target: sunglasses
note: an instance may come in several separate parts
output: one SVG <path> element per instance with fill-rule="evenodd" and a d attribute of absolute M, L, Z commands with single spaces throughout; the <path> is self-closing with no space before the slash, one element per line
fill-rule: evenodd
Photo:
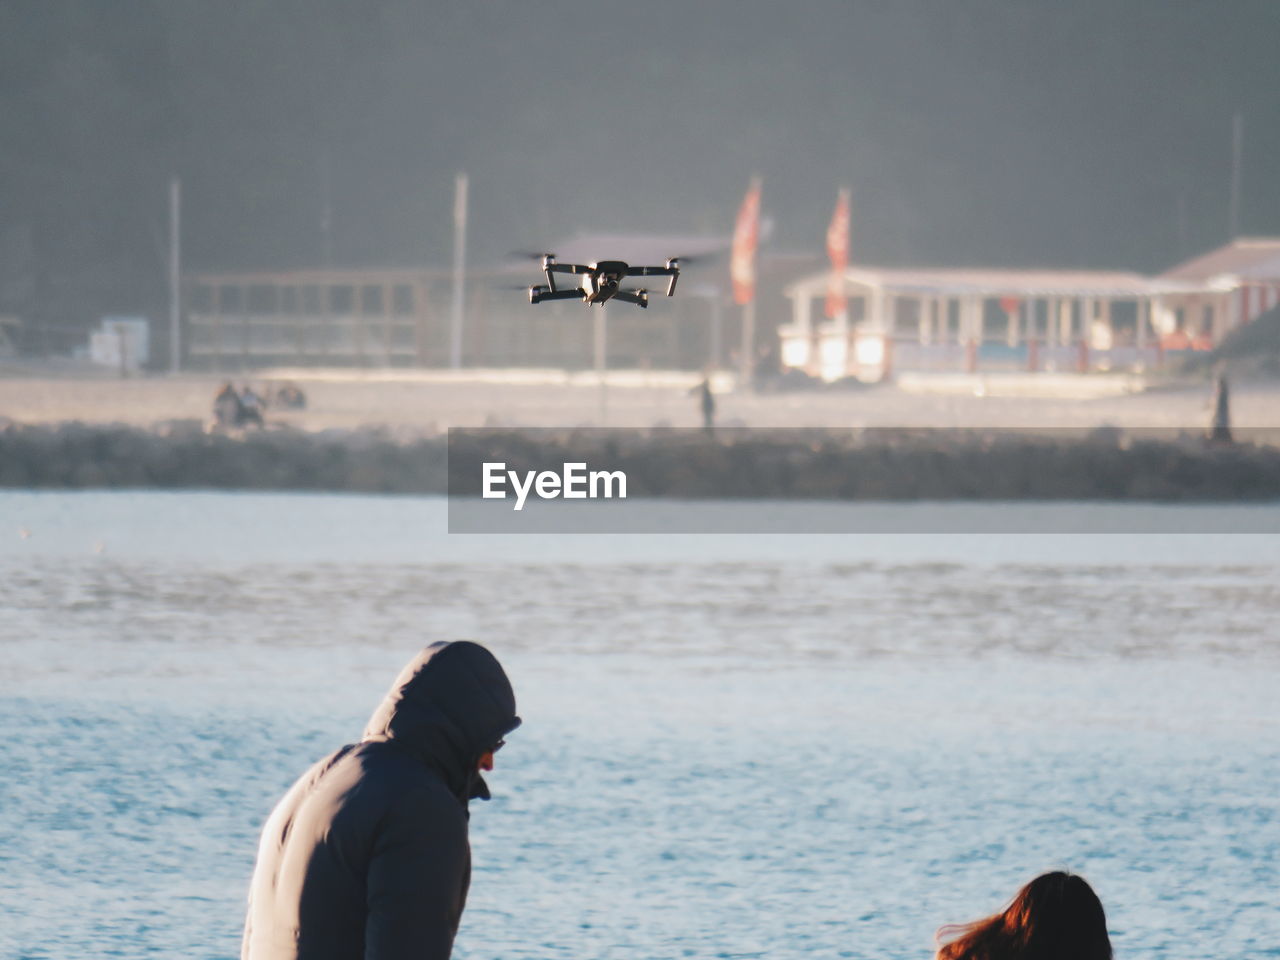
<path fill-rule="evenodd" d="M 506 743 L 505 739 L 500 739 L 497 743 L 492 746 L 489 751 L 491 753 L 497 753 Z"/>

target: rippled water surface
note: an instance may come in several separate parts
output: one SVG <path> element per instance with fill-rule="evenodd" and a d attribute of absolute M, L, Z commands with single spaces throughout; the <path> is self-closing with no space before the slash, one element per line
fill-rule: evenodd
<path fill-rule="evenodd" d="M 428 500 L 216 494 L 0 494 L 0 957 L 234 957 L 257 832 L 273 801 L 308 763 L 356 735 L 403 660 L 430 639 L 470 637 L 492 646 L 510 670 L 526 723 L 499 757 L 492 802 L 472 808 L 476 875 L 456 954 L 465 957 L 930 957 L 935 928 L 990 912 L 1036 872 L 1062 866 L 1086 874 L 1106 904 L 1118 958 L 1276 957 L 1280 934 L 1280 635 L 1280 548 L 1275 537 L 461 538 L 442 535 L 442 504 Z"/>

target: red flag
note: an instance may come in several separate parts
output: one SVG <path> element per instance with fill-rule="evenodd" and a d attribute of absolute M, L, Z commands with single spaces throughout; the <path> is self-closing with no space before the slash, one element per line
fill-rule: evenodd
<path fill-rule="evenodd" d="M 759 235 L 759 216 L 761 181 L 759 177 L 753 177 L 738 214 L 734 229 L 730 267 L 735 303 L 741 306 L 749 303 L 754 297 L 756 271 L 755 258 Z"/>
<path fill-rule="evenodd" d="M 847 308 L 847 301 L 844 290 L 844 274 L 849 261 L 850 207 L 850 191 L 846 189 L 839 189 L 837 201 L 827 232 L 826 239 L 827 252 L 832 265 L 825 305 L 825 316 L 830 319 L 843 314 Z"/>

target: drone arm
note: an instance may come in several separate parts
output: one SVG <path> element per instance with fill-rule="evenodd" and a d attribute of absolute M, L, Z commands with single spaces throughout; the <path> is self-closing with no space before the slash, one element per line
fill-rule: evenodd
<path fill-rule="evenodd" d="M 529 288 L 530 303 L 535 304 L 548 300 L 580 300 L 584 298 L 585 291 L 577 287 L 566 289 L 556 290 L 554 287 L 550 288 L 536 286 Z"/>
<path fill-rule="evenodd" d="M 644 266 L 628 267 L 627 276 L 666 276 L 670 277 L 666 296 L 673 296 L 680 271 L 679 261 L 676 257 L 667 262 L 666 266 Z"/>
<path fill-rule="evenodd" d="M 626 272 L 626 276 L 663 276 L 670 275 L 674 272 L 678 272 L 678 268 L 674 268 L 653 266 L 629 266 Z"/>
<path fill-rule="evenodd" d="M 593 273 L 593 268 L 587 265 L 551 262 L 544 262 L 544 270 L 549 286 L 553 292 L 557 289 L 552 273 L 559 273 L 573 275 L 584 275 Z"/>

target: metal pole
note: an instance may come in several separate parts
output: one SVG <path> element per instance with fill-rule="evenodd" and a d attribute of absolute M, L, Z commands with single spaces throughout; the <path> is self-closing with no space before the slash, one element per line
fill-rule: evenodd
<path fill-rule="evenodd" d="M 170 182 L 170 253 L 169 257 L 170 333 L 170 373 L 176 373 L 180 370 L 181 350 L 181 332 L 180 328 L 181 298 L 180 201 L 180 180 L 174 176 Z"/>
<path fill-rule="evenodd" d="M 755 297 L 743 306 L 741 338 L 741 351 L 739 376 L 740 380 L 739 389 L 746 391 L 753 390 L 755 362 Z"/>
<path fill-rule="evenodd" d="M 594 363 L 599 389 L 599 414 L 601 427 L 606 425 L 608 413 L 607 368 L 607 336 L 606 307 L 601 304 L 593 325 L 593 341 Z"/>
<path fill-rule="evenodd" d="M 322 249 L 321 253 L 322 265 L 326 270 L 333 267 L 333 227 L 332 172 L 330 151 L 326 148 L 322 152 L 320 157 L 321 197 L 321 205 L 320 224 Z"/>
<path fill-rule="evenodd" d="M 1176 201 L 1177 251 L 1177 259 L 1185 257 L 1189 249 L 1189 222 L 1187 208 L 1186 191 L 1178 191 Z"/>
<path fill-rule="evenodd" d="M 465 302 L 465 256 L 468 204 L 468 175 L 460 172 L 455 178 L 453 291 L 450 333 L 450 367 L 458 370 L 462 365 L 462 344 Z"/>
<path fill-rule="evenodd" d="M 1242 113 L 1236 112 L 1233 117 L 1232 144 L 1232 160 L 1229 209 L 1229 241 L 1234 241 L 1239 235 L 1240 225 L 1239 221 L 1241 190 L 1241 175 L 1244 125 Z"/>
<path fill-rule="evenodd" d="M 709 298 L 710 308 L 709 365 L 712 370 L 720 369 L 722 349 L 721 343 L 722 335 L 722 302 L 718 291 Z"/>

